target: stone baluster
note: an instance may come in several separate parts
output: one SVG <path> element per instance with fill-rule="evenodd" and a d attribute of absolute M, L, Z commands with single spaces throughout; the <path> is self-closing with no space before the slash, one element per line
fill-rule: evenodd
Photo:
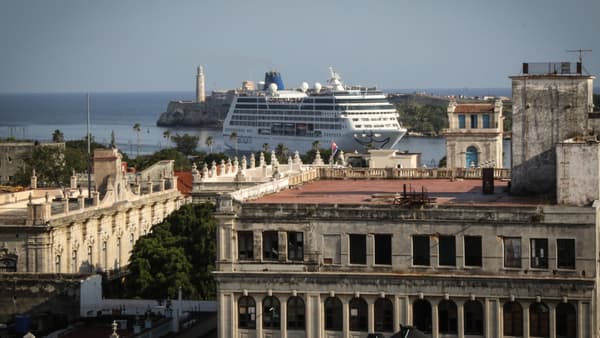
<path fill-rule="evenodd" d="M 33 189 L 33 190 L 37 189 L 37 178 L 35 169 L 33 169 L 31 179 L 30 181 L 31 189 Z"/>
<path fill-rule="evenodd" d="M 254 153 L 251 153 L 250 158 L 250 169 L 254 169 L 256 166 L 256 161 Z"/>
<path fill-rule="evenodd" d="M 223 176 L 226 172 L 226 168 L 225 161 L 222 159 L 219 166 L 219 170 L 218 174 L 219 176 Z"/>
<path fill-rule="evenodd" d="M 259 166 L 262 167 L 266 166 L 266 164 L 264 154 L 265 153 L 261 152 L 259 158 Z"/>
<path fill-rule="evenodd" d="M 233 163 L 232 171 L 234 174 L 237 170 L 238 172 L 239 164 L 238 157 L 236 156 L 235 155 Z"/>
<path fill-rule="evenodd" d="M 211 177 L 215 177 L 217 174 L 217 169 L 216 162 L 214 161 L 212 161 L 211 166 L 210 175 Z"/>
<path fill-rule="evenodd" d="M 241 163 L 241 167 L 240 169 L 244 171 L 247 169 L 247 162 L 246 157 L 244 154 L 242 157 Z"/>

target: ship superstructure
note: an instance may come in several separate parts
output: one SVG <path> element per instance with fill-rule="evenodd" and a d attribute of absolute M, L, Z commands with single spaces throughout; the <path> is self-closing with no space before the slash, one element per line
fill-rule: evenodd
<path fill-rule="evenodd" d="M 242 151 L 255 151 L 263 149 L 266 143 L 272 148 L 282 143 L 291 151 L 305 152 L 311 149 L 317 140 L 324 147 L 334 142 L 343 151 L 361 151 L 367 148 L 380 148 L 389 149 L 396 145 L 406 132 L 399 124 L 395 107 L 390 103 L 382 91 L 374 87 L 370 88 L 359 86 L 345 86 L 336 72 L 330 67 L 330 78 L 325 86 L 316 82 L 312 88 L 305 82 L 297 89 L 286 90 L 279 73 L 272 71 L 266 73 L 262 90 L 243 90 L 233 100 L 224 123 L 223 133 L 226 147 Z"/>

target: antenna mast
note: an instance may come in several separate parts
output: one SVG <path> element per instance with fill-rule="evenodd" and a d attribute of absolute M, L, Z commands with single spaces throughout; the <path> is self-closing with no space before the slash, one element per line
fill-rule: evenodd
<path fill-rule="evenodd" d="M 91 199 L 91 152 L 90 147 L 91 149 L 90 121 L 90 96 L 88 91 L 87 96 L 87 132 L 86 136 L 87 140 L 87 148 L 88 180 L 88 199 Z"/>
<path fill-rule="evenodd" d="M 579 48 L 581 49 L 571 50 L 566 50 L 566 52 L 575 53 L 579 53 L 578 63 L 583 63 L 583 53 L 589 52 L 593 52 L 592 51 L 591 49 L 583 49 Z"/>

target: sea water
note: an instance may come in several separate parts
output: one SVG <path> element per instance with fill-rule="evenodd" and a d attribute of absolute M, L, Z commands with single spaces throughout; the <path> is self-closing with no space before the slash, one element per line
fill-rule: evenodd
<path fill-rule="evenodd" d="M 172 135 L 185 133 L 199 137 L 198 151 L 209 151 L 204 141 L 210 136 L 216 141 L 211 150 L 215 152 L 225 151 L 221 130 L 192 128 L 157 127 L 156 122 L 160 114 L 166 110 L 169 100 L 191 100 L 194 96 L 194 92 L 152 92 L 150 93 L 90 93 L 90 131 L 95 141 L 102 144 L 109 145 L 113 133 L 118 147 L 131 156 L 136 156 L 139 148 L 139 154 L 148 154 L 173 145 L 164 136 L 164 131 L 169 131 Z M 44 142 L 51 141 L 54 130 L 60 130 L 67 140 L 76 140 L 85 138 L 87 127 L 87 102 L 85 93 L 72 93 L 28 94 L 0 94 L 0 138 L 14 137 L 19 140 L 36 140 Z M 436 167 L 445 153 L 445 140 L 439 137 L 417 137 L 405 136 L 396 147 L 398 150 L 421 153 L 421 164 L 430 167 Z M 510 141 L 504 141 L 504 167 L 510 166 Z M 436 94 L 451 95 L 451 90 L 432 90 Z M 138 134 L 132 127 L 138 122 L 142 130 Z M 492 92 L 488 89 L 481 89 L 483 95 Z M 472 90 L 468 94 L 478 93 Z"/>

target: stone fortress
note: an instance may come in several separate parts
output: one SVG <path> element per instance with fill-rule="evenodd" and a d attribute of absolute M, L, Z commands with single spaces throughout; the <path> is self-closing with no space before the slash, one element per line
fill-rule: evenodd
<path fill-rule="evenodd" d="M 434 337 L 600 337 L 598 244 L 600 240 L 598 126 L 592 100 L 593 76 L 582 74 L 581 64 L 552 63 L 524 65 L 522 74 L 512 77 L 515 122 L 512 135 L 513 169 L 488 168 L 500 164 L 497 155 L 503 151 L 496 145 L 501 131 L 501 104 L 466 106 L 451 102 L 448 112 L 451 123 L 447 131 L 451 168 L 353 168 L 325 163 L 318 157 L 312 165 L 302 164 L 298 156 L 289 159 L 288 164 L 241 159 L 193 170 L 193 201 L 212 200 L 217 206 L 217 266 L 219 337 L 362 337 L 377 331 L 388 337 L 405 325 L 412 325 Z M 481 174 L 488 172 L 493 178 L 486 190 Z"/>

